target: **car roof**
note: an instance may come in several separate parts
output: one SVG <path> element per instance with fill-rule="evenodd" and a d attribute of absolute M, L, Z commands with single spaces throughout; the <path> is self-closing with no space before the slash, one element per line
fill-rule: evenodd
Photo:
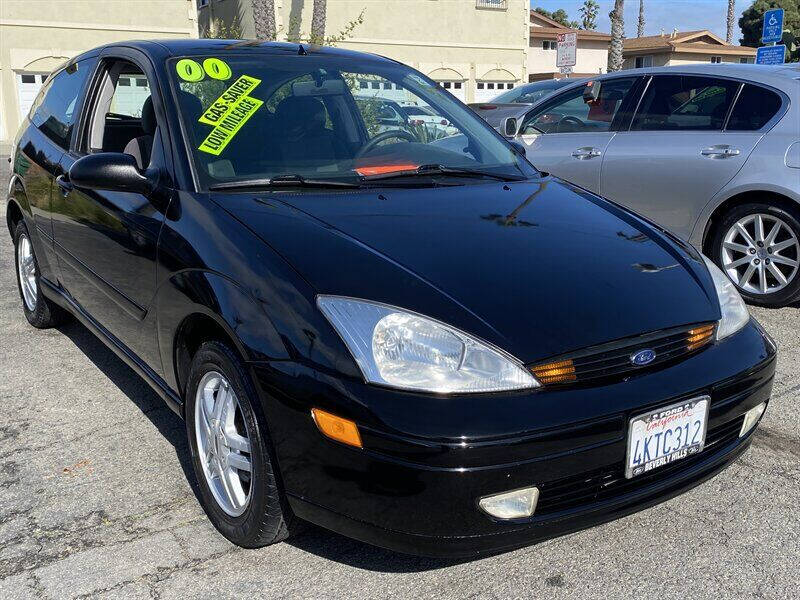
<path fill-rule="evenodd" d="M 771 85 L 788 91 L 792 90 L 797 91 L 796 80 L 800 79 L 800 63 L 791 63 L 780 65 L 767 65 L 728 63 L 700 63 L 677 66 L 659 67 L 650 67 L 635 69 L 628 69 L 600 75 L 595 79 L 602 80 L 608 78 L 629 75 L 656 74 L 676 74 L 680 73 L 728 77 Z"/>
<path fill-rule="evenodd" d="M 134 48 L 151 55 L 156 54 L 170 56 L 189 56 L 215 54 L 222 57 L 227 53 L 262 55 L 312 54 L 335 56 L 357 60 L 382 61 L 393 63 L 398 61 L 374 54 L 304 43 L 270 42 L 256 40 L 226 39 L 202 39 L 184 38 L 178 39 L 133 40 L 107 44 L 88 51 L 74 58 L 73 62 L 95 54 L 107 48 Z"/>

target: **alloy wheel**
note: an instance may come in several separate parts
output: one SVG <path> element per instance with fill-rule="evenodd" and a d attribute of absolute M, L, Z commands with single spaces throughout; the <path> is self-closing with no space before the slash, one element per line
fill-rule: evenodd
<path fill-rule="evenodd" d="M 252 465 L 249 434 L 236 393 L 225 377 L 217 371 L 210 371 L 204 375 L 198 385 L 195 406 L 195 429 L 199 456 L 206 482 L 217 504 L 229 515 L 235 517 L 241 515 L 246 509 L 250 501 L 252 490 Z"/>
<path fill-rule="evenodd" d="M 728 276 L 741 289 L 751 294 L 762 295 L 773 293 L 786 288 L 797 276 L 800 263 L 800 242 L 790 226 L 781 219 L 771 214 L 755 213 L 746 216 L 737 221 L 725 234 L 721 250 L 721 259 L 722 265 Z"/>
<path fill-rule="evenodd" d="M 32 312 L 35 311 L 37 302 L 36 265 L 30 240 L 27 235 L 23 234 L 19 236 L 17 244 L 17 265 L 21 290 L 24 302 L 28 310 Z"/>

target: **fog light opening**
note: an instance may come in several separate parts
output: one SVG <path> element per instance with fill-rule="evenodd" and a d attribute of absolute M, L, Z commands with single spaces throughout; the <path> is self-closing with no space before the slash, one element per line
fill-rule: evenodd
<path fill-rule="evenodd" d="M 498 494 L 484 497 L 479 500 L 479 504 L 480 508 L 493 517 L 500 519 L 515 519 L 524 518 L 532 516 L 535 510 L 539 495 L 539 491 L 537 487 L 527 487 Z"/>
<path fill-rule="evenodd" d="M 754 428 L 757 423 L 758 423 L 766 408 L 766 403 L 762 403 L 749 410 L 745 414 L 744 419 L 739 436 L 741 438 Z"/>

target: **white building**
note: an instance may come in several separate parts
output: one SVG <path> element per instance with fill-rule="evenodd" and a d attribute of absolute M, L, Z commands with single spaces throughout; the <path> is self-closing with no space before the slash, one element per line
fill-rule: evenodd
<path fill-rule="evenodd" d="M 530 31 L 527 63 L 528 81 L 563 77 L 556 66 L 556 45 L 557 35 L 563 33 L 577 33 L 576 64 L 570 77 L 589 76 L 605 72 L 608 60 L 608 54 L 611 38 L 610 34 L 594 31 L 574 29 L 565 26 L 534 11 L 530 11 Z"/>

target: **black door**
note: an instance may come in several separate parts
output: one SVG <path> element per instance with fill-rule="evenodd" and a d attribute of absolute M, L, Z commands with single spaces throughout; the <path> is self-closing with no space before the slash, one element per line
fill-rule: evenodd
<path fill-rule="evenodd" d="M 140 63 L 107 56 L 102 58 L 91 93 L 92 101 L 84 113 L 86 125 L 72 150 L 62 157 L 61 166 L 65 174 L 58 181 L 63 209 L 54 220 L 54 239 L 65 287 L 74 300 L 101 325 L 152 366 L 160 364 L 156 348 L 154 322 L 150 309 L 155 293 L 156 277 L 155 266 L 158 237 L 164 217 L 146 196 L 136 193 L 82 189 L 72 186 L 66 174 L 74 162 L 86 154 L 107 151 L 124 151 L 137 156 L 142 170 L 153 164 L 163 167 L 161 136 L 154 106 L 158 100 L 150 97 L 152 74 L 148 75 Z M 127 133 L 130 139 L 120 139 Z"/>

